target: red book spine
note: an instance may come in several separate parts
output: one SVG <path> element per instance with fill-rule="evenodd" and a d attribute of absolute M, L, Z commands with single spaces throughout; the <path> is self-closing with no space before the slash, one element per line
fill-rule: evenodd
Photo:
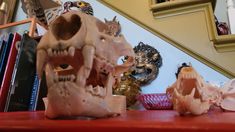
<path fill-rule="evenodd" d="M 21 40 L 21 36 L 17 33 L 14 33 L 14 37 L 10 48 L 9 56 L 7 62 L 6 67 L 3 78 L 2 84 L 0 90 L 0 111 L 4 111 L 4 109 L 7 97 L 9 91 L 9 87 L 11 82 L 12 73 L 13 73 L 14 66 L 16 59 L 17 54 L 16 43 Z"/>

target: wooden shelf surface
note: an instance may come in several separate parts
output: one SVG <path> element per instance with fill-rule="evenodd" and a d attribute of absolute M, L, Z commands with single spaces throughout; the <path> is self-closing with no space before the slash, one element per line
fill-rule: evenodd
<path fill-rule="evenodd" d="M 0 113 L 0 132 L 7 131 L 52 131 L 66 131 L 68 132 L 73 131 L 77 131 L 86 132 L 93 131 L 91 132 L 98 131 L 121 132 L 153 132 L 151 131 L 160 132 L 197 132 L 235 132 L 235 112 L 210 112 L 201 116 L 180 116 L 174 111 L 127 111 L 126 115 L 124 115 L 117 117 L 101 119 L 63 119 L 51 120 L 46 118 L 43 111 L 31 112 L 16 112 Z"/>

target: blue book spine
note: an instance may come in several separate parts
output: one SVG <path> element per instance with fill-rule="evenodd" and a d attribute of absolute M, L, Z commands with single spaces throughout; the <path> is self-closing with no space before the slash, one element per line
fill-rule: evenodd
<path fill-rule="evenodd" d="M 10 49 L 11 45 L 14 35 L 13 34 L 9 34 L 8 41 L 7 43 L 6 43 L 1 56 L 0 67 L 0 85 L 2 82 L 3 76 L 5 71 L 5 67 L 7 62 Z"/>
<path fill-rule="evenodd" d="M 32 91 L 30 99 L 29 107 L 29 111 L 35 111 L 36 109 L 38 97 L 39 94 L 40 80 L 37 74 L 35 74 L 34 81 L 32 89 Z"/>

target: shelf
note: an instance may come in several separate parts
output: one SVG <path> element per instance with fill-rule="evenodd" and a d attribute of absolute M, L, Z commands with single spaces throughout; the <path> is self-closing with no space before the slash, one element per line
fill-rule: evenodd
<path fill-rule="evenodd" d="M 121 116 L 112 118 L 88 120 L 83 119 L 69 120 L 52 120 L 45 118 L 43 111 L 31 112 L 16 112 L 0 113 L 0 131 L 24 131 L 68 131 L 66 132 L 74 131 L 87 131 L 85 132 L 93 131 L 91 132 L 98 131 L 121 132 L 129 131 L 136 132 L 146 131 L 145 132 L 157 131 L 155 132 L 185 132 L 183 131 L 192 132 L 198 131 L 203 132 L 235 132 L 235 112 L 222 112 L 218 111 L 210 112 L 206 114 L 199 116 L 186 116 L 182 117 L 178 115 L 175 111 L 152 111 L 127 111 L 126 115 Z"/>

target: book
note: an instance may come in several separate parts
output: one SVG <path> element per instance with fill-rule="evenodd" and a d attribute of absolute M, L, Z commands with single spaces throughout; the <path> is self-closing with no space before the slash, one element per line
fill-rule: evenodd
<path fill-rule="evenodd" d="M 2 59 L 2 53 L 5 45 L 5 41 L 3 40 L 4 39 L 0 40 L 0 63 Z"/>
<path fill-rule="evenodd" d="M 0 58 L 1 56 L 1 54 L 3 50 L 3 48 L 5 45 L 5 41 L 7 40 L 8 34 L 1 34 L 0 37 Z M 1 61 L 1 58 L 0 59 Z"/>
<path fill-rule="evenodd" d="M 12 77 L 11 78 L 9 90 L 6 102 L 5 103 L 4 113 L 5 112 L 9 111 L 8 110 L 10 99 L 12 94 L 14 94 L 14 90 L 13 87 L 14 83 L 12 82 L 15 82 L 16 75 L 17 69 L 19 63 L 19 59 L 22 52 L 21 53 L 22 48 L 21 44 L 22 46 L 22 41 L 21 41 L 18 48 L 18 52 L 16 58 L 16 59 L 13 70 Z"/>
<path fill-rule="evenodd" d="M 29 111 L 44 110 L 45 110 L 44 101 L 43 103 L 43 98 L 47 96 L 47 88 L 46 75 L 44 71 L 40 80 L 37 74 L 38 73 L 35 73 L 34 82 L 32 90 L 31 95 L 29 106 Z M 39 42 L 41 38 L 41 37 L 37 38 L 34 38 L 35 40 Z"/>
<path fill-rule="evenodd" d="M 14 66 L 16 59 L 17 52 L 16 45 L 21 40 L 21 36 L 17 33 L 14 33 L 14 35 L 12 43 L 10 47 L 10 49 L 7 62 L 6 65 L 5 71 L 3 76 L 2 83 L 0 89 L 0 111 L 3 111 L 4 109 L 6 100 L 8 93 L 10 85 L 10 83 L 13 71 Z"/>
<path fill-rule="evenodd" d="M 43 98 L 47 96 L 47 87 L 46 76 L 45 72 L 43 72 L 40 82 L 39 91 L 38 89 L 39 94 L 38 92 L 38 98 L 36 103 L 37 107 L 36 105 L 36 110 L 45 110 L 45 106 L 43 100 Z"/>
<path fill-rule="evenodd" d="M 10 87 L 10 91 L 7 98 L 5 109 L 4 111 L 28 111 L 32 89 L 34 81 L 34 77 L 36 72 L 36 47 L 38 43 L 37 41 L 28 36 L 28 34 L 24 34 L 22 38 L 22 40 L 20 44 L 19 55 L 18 59 L 14 67 L 15 72 L 14 70 L 12 77 Z"/>
<path fill-rule="evenodd" d="M 41 81 L 36 73 L 35 74 L 34 81 L 31 94 L 29 106 L 29 111 L 35 111 L 37 106 L 38 97 L 40 88 L 40 83 Z"/>
<path fill-rule="evenodd" d="M 3 43 L 3 38 L 2 40 L 0 36 L 0 54 L 1 54 Z"/>
<path fill-rule="evenodd" d="M 7 42 L 6 42 L 2 52 L 1 54 L 0 65 L 0 85 L 2 84 L 2 80 L 4 75 L 6 65 L 8 58 L 9 53 L 11 46 L 13 38 L 13 36 L 14 36 L 11 32 L 8 37 Z"/>

